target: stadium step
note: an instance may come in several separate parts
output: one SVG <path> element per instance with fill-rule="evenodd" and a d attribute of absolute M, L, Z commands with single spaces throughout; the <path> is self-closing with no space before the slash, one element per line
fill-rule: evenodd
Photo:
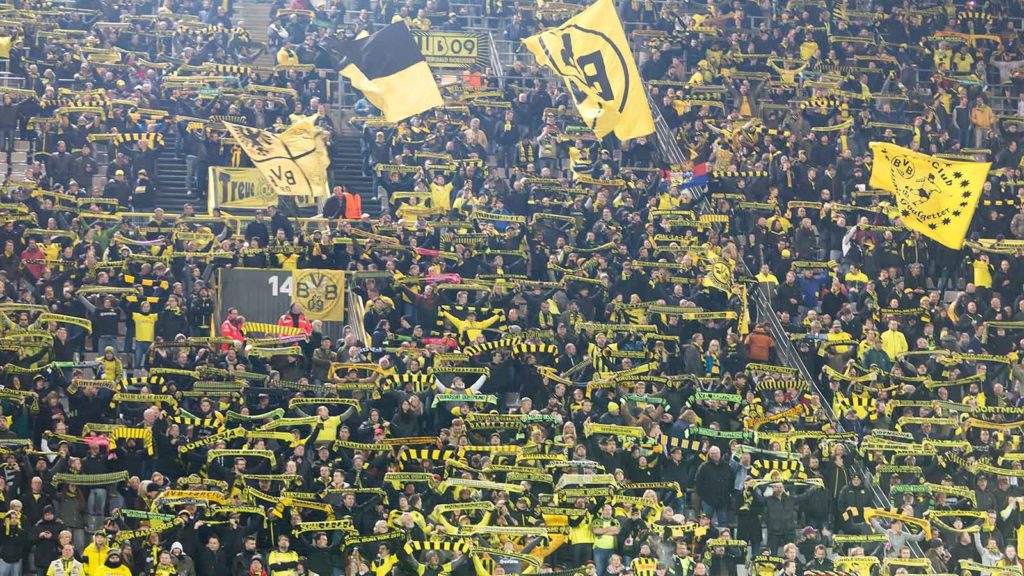
<path fill-rule="evenodd" d="M 336 136 L 333 142 L 331 158 L 331 175 L 332 185 L 344 184 L 351 191 L 359 193 L 362 199 L 362 211 L 375 218 L 380 215 L 380 203 L 375 192 L 372 188 L 372 178 L 363 175 L 362 156 L 360 148 L 360 141 L 358 136 Z"/>
<path fill-rule="evenodd" d="M 161 150 L 158 158 L 156 179 L 157 185 L 157 193 L 154 200 L 154 207 L 159 207 L 170 213 L 181 213 L 182 207 L 185 203 L 197 203 L 197 197 L 188 195 L 187 171 L 185 161 L 175 157 L 175 146 L 177 138 L 176 132 L 172 130 L 165 133 L 165 144 Z M 199 206 L 199 211 L 203 211 L 203 207 Z"/>
<path fill-rule="evenodd" d="M 270 23 L 270 2 L 263 2 L 255 0 L 241 0 L 235 3 L 232 21 L 236 23 L 244 22 L 244 27 L 249 33 L 252 40 L 267 45 L 267 29 Z M 271 67 L 276 64 L 276 54 L 268 49 L 268 52 L 261 55 L 255 60 L 254 65 Z"/>

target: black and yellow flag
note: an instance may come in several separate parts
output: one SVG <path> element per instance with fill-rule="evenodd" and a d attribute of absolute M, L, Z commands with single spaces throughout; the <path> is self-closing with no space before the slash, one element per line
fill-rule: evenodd
<path fill-rule="evenodd" d="M 704 256 L 704 271 L 703 286 L 717 289 L 731 296 L 734 283 L 733 264 L 724 257 L 708 249 Z"/>
<path fill-rule="evenodd" d="M 540 64 L 548 66 L 564 80 L 575 101 L 581 117 L 599 138 L 613 131 L 619 139 L 626 140 L 651 134 L 655 129 L 645 90 L 612 0 L 598 0 L 595 4 L 558 26 L 522 40 Z"/>
<path fill-rule="evenodd" d="M 256 128 L 224 122 L 226 128 L 278 195 L 291 196 L 310 196 L 325 197 L 329 195 L 327 179 L 327 168 L 330 162 L 327 152 L 324 131 L 315 126 L 315 117 L 304 117 L 290 126 L 285 132 L 278 134 Z"/>
<path fill-rule="evenodd" d="M 921 154 L 889 143 L 871 142 L 870 146 L 874 154 L 870 186 L 895 193 L 896 213 L 906 228 L 917 231 L 948 247 L 955 249 L 961 249 L 990 167 L 990 163 L 953 161 Z"/>
<path fill-rule="evenodd" d="M 342 50 L 343 64 L 340 73 L 351 80 L 353 86 L 363 92 L 367 99 L 383 112 L 385 119 L 389 122 L 397 122 L 439 106 L 443 106 L 443 100 L 430 69 L 404 20 L 390 25 L 371 35 L 345 44 Z"/>
<path fill-rule="evenodd" d="M 301 305 L 303 313 L 311 320 L 340 321 L 344 320 L 345 278 L 345 273 L 338 270 L 302 269 L 292 271 L 292 300 Z"/>

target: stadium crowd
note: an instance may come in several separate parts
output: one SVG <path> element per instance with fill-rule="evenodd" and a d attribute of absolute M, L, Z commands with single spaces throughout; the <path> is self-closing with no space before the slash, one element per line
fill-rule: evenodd
<path fill-rule="evenodd" d="M 1019 132 L 1024 119 L 1020 2 L 875 2 L 867 6 L 811 2 L 621 2 L 621 10 L 664 131 L 628 142 L 595 139 L 582 124 L 563 85 L 522 57 L 500 78 L 476 69 L 446 89 L 449 105 L 395 125 L 382 121 L 363 99 L 347 120 L 361 137 L 365 170 L 385 211 L 377 220 L 365 214 L 362 196 L 337 181 L 319 219 L 298 219 L 273 206 L 251 218 L 155 211 L 144 221 L 120 213 L 149 210 L 161 189 L 156 150 L 172 138 L 199 195 L 209 166 L 247 165 L 219 124 L 222 119 L 268 129 L 315 112 L 328 132 L 329 67 L 341 41 L 400 18 L 419 28 L 461 29 L 464 18 L 488 14 L 513 42 L 572 14 L 572 6 L 488 1 L 456 12 L 445 0 L 274 2 L 268 47 L 254 41 L 228 2 L 96 3 L 82 1 L 56 11 L 26 1 L 4 11 L 12 71 L 27 78 L 27 89 L 1 89 L 0 144 L 10 155 L 19 139 L 32 141 L 24 177 L 3 186 L 0 270 L 3 472 L 0 476 L 0 575 L 93 576 L 557 574 L 690 576 L 969 573 L 1022 574 L 1021 331 L 1024 327 L 1024 210 Z M 869 186 L 872 141 L 888 141 L 933 154 L 994 162 L 965 250 L 951 250 L 895 225 L 886 215 L 887 196 Z M 226 267 L 345 269 L 365 311 L 334 341 L 296 303 L 273 324 L 251 322 L 229 301 L 217 318 L 215 270 Z M 254 63 L 269 49 L 279 65 L 267 72 Z M 93 147 L 107 147 L 111 166 L 98 167 Z"/>

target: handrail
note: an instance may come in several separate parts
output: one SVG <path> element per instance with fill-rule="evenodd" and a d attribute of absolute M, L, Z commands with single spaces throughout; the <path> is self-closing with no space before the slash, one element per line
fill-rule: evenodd
<path fill-rule="evenodd" d="M 499 54 L 498 53 L 497 44 L 494 37 L 493 32 L 489 31 L 487 32 L 490 54 L 490 66 L 493 74 L 499 78 L 499 82 L 502 88 L 504 87 L 504 82 L 502 79 L 504 76 L 504 68 Z"/>
<path fill-rule="evenodd" d="M 747 296 L 753 300 L 758 318 L 766 322 L 770 334 L 774 339 L 783 365 L 797 368 L 819 397 L 824 398 L 817 383 L 796 351 L 773 309 L 769 298 L 763 286 L 759 284 Z M 658 146 L 663 156 L 675 163 L 683 163 L 686 159 L 682 151 L 678 146 L 658 107 L 652 105 L 652 115 L 654 116 Z M 885 509 L 890 509 L 890 501 L 877 485 L 874 478 L 858 459 L 854 458 L 851 466 L 854 472 L 860 475 L 864 481 L 864 485 L 870 490 L 876 506 Z M 833 428 L 838 432 L 845 432 L 828 403 L 822 403 L 825 409 L 825 414 Z M 696 201 L 698 213 L 707 213 L 712 209 L 705 192 Z M 925 557 L 917 543 L 911 543 L 911 550 L 915 557 Z M 744 261 L 739 261 L 748 277 L 751 274 Z"/>
<path fill-rule="evenodd" d="M 365 313 L 365 305 L 362 299 L 354 290 L 350 283 L 347 292 L 348 307 L 347 307 L 349 318 L 345 321 L 353 330 L 359 340 L 365 343 L 369 341 L 368 335 L 363 324 L 363 317 Z"/>

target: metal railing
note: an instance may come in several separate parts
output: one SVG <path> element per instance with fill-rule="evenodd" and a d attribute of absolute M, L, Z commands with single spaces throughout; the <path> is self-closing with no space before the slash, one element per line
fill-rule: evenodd
<path fill-rule="evenodd" d="M 345 323 L 351 327 L 359 340 L 369 345 L 369 336 L 364 326 L 363 317 L 365 313 L 365 304 L 362 298 L 356 293 L 352 282 L 349 282 L 346 296 L 347 302 Z"/>
<path fill-rule="evenodd" d="M 770 298 L 764 287 L 759 284 L 747 294 L 754 306 L 756 318 L 765 323 L 770 334 L 776 343 L 776 348 L 781 365 L 796 368 L 818 396 L 824 398 L 816 380 L 812 376 L 793 345 L 789 337 L 771 306 Z M 659 151 L 665 159 L 677 164 L 684 163 L 687 159 L 677 144 L 672 131 L 665 121 L 657 105 L 652 107 L 652 114 L 654 118 Z M 877 507 L 887 509 L 891 507 L 889 499 L 877 485 L 875 479 L 868 469 L 855 457 L 850 468 L 864 480 L 864 484 L 871 493 Z M 830 404 L 822 402 L 826 416 L 831 426 L 838 432 L 846 432 L 833 412 Z M 712 209 L 708 199 L 708 194 L 703 194 L 697 201 L 697 213 L 710 213 Z M 911 542 L 911 550 L 915 557 L 924 557 L 922 550 L 916 543 Z M 747 277 L 752 275 L 744 261 L 739 260 Z"/>
<path fill-rule="evenodd" d="M 497 44 L 493 32 L 489 31 L 487 33 L 490 55 L 490 66 L 493 74 L 500 78 L 504 78 L 504 65 L 498 52 Z M 500 80 L 499 81 L 504 88 L 504 82 Z"/>

